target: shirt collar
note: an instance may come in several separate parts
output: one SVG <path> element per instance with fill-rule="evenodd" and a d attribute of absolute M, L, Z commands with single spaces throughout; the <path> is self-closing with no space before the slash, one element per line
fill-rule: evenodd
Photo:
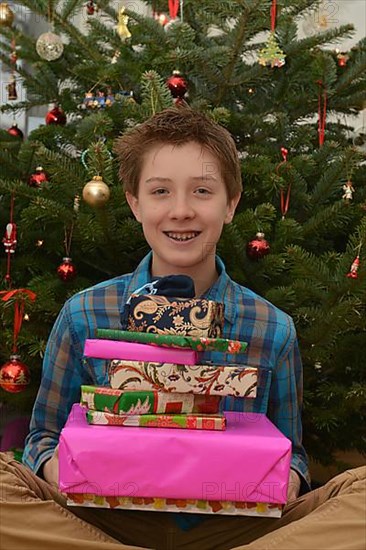
<path fill-rule="evenodd" d="M 234 294 L 235 290 L 233 282 L 227 273 L 223 261 L 216 255 L 216 266 L 219 276 L 215 283 L 202 295 L 202 297 L 216 301 L 225 303 L 224 316 L 226 320 L 233 324 L 236 318 L 236 302 Z M 141 261 L 133 273 L 130 281 L 124 291 L 121 304 L 125 304 L 132 293 L 142 286 L 152 281 L 150 268 L 152 259 L 152 250 Z"/>

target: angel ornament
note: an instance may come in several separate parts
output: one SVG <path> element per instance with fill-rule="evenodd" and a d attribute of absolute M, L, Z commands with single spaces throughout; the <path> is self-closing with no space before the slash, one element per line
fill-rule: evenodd
<path fill-rule="evenodd" d="M 348 202 L 353 199 L 353 194 L 355 191 L 351 181 L 347 181 L 343 186 L 344 195 L 343 193 L 342 198 L 343 199 L 347 202 Z"/>

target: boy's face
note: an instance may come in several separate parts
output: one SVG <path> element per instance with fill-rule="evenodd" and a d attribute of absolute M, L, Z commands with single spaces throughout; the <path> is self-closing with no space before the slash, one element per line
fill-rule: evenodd
<path fill-rule="evenodd" d="M 217 158 L 198 143 L 190 142 L 180 146 L 158 144 L 146 153 L 140 178 L 137 198 L 127 192 L 126 198 L 137 220 L 141 223 L 145 237 L 153 252 L 153 275 L 162 276 L 179 273 L 187 273 L 194 277 L 195 272 L 199 273 L 202 268 L 215 270 L 215 257 L 216 246 L 221 234 L 224 223 L 231 223 L 240 195 L 229 201 Z"/>

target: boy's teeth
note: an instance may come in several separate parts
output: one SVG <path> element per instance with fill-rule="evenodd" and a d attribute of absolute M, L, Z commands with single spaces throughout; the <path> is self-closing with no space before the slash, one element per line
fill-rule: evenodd
<path fill-rule="evenodd" d="M 189 240 L 197 236 L 198 234 L 197 232 L 177 233 L 171 232 L 167 232 L 167 235 L 174 240 L 183 241 Z"/>

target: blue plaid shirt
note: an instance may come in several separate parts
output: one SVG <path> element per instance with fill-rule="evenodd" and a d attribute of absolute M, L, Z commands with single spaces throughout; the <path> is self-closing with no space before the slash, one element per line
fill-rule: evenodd
<path fill-rule="evenodd" d="M 260 368 L 257 396 L 254 400 L 228 397 L 223 400 L 223 410 L 265 413 L 284 435 L 292 441 L 292 468 L 299 473 L 303 486 L 308 486 L 310 481 L 306 454 L 302 445 L 301 407 L 302 403 L 302 367 L 294 325 L 289 316 L 255 293 L 231 280 L 227 274 L 223 262 L 217 257 L 216 262 L 219 278 L 203 296 L 225 304 L 224 337 L 249 342 L 246 352 L 234 356 L 217 352 L 206 352 L 202 358 L 218 363 L 233 362 Z M 85 339 L 95 337 L 96 328 L 120 329 L 120 312 L 131 293 L 151 280 L 150 266 L 152 255 L 151 251 L 142 261 L 134 272 L 101 283 L 78 293 L 66 302 L 56 321 L 49 338 L 44 359 L 42 379 L 34 407 L 23 459 L 24 463 L 36 472 L 44 462 L 51 457 L 73 403 L 80 401 L 80 386 L 84 384 L 108 386 L 107 361 L 82 357 Z"/>

